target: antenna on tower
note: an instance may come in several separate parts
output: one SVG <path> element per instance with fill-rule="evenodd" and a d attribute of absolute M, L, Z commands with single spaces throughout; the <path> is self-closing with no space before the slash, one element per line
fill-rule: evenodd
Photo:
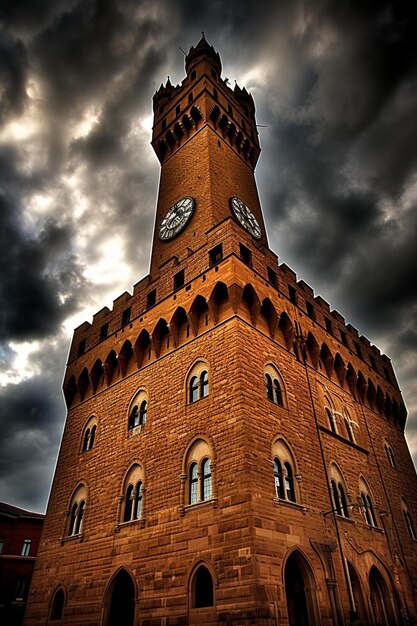
<path fill-rule="evenodd" d="M 185 56 L 187 56 L 185 51 L 180 47 L 182 46 L 179 46 L 179 48 L 184 55 Z"/>

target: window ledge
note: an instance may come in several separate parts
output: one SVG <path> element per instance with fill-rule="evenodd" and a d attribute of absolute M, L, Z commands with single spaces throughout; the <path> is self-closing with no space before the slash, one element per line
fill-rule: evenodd
<path fill-rule="evenodd" d="M 188 401 L 188 406 L 192 406 L 208 398 L 209 396 L 209 394 L 207 394 L 207 395 L 197 399 L 193 401 Z"/>
<path fill-rule="evenodd" d="M 382 528 L 375 526 L 371 525 L 365 522 L 365 526 L 370 530 L 381 534 L 385 534 L 384 528 L 383 530 Z"/>
<path fill-rule="evenodd" d="M 138 435 L 144 432 L 146 424 L 143 424 L 129 429 L 128 432 L 128 437 L 130 438 Z"/>
<path fill-rule="evenodd" d="M 140 528 L 144 528 L 146 524 L 146 518 L 142 517 L 137 519 L 118 523 L 115 525 L 114 532 L 119 532 L 124 528 L 137 525 Z"/>
<path fill-rule="evenodd" d="M 288 412 L 288 407 L 284 404 L 279 404 L 273 400 L 269 399 L 271 398 L 266 397 L 267 401 L 271 404 L 272 404 L 277 407 L 281 409 L 287 410 Z"/>
<path fill-rule="evenodd" d="M 339 434 L 334 432 L 330 429 L 321 425 L 319 425 L 319 430 L 328 434 L 349 446 L 367 455 L 369 454 L 369 450 L 366 449 L 360 446 L 356 443 L 351 441 L 345 437 L 344 437 Z"/>
<path fill-rule="evenodd" d="M 84 538 L 84 533 L 80 533 L 76 534 L 73 534 L 75 535 L 61 537 L 59 540 L 61 544 L 62 544 L 73 541 L 77 541 L 82 542 Z"/>
<path fill-rule="evenodd" d="M 344 516 L 337 513 L 336 512 L 336 517 L 337 521 L 349 523 L 355 525 L 356 525 L 357 522 L 353 519 L 349 517 Z"/>
<path fill-rule="evenodd" d="M 275 497 L 274 499 L 273 499 L 275 503 L 281 506 L 284 506 L 300 510 L 305 513 L 307 512 L 307 507 L 304 505 L 284 499 Z"/>
<path fill-rule="evenodd" d="M 218 502 L 217 498 L 211 498 L 204 501 L 200 501 L 193 504 L 185 505 L 178 508 L 180 515 L 182 516 L 189 511 L 206 507 L 218 508 Z"/>

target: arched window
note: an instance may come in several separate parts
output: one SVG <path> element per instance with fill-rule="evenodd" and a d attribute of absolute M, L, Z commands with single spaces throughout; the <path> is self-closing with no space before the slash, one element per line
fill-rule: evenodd
<path fill-rule="evenodd" d="M 95 416 L 91 416 L 87 422 L 86 426 L 84 428 L 82 438 L 82 442 L 81 451 L 86 452 L 92 449 L 94 445 L 96 435 L 97 425 L 97 419 Z"/>
<path fill-rule="evenodd" d="M 139 519 L 142 517 L 143 489 L 144 476 L 142 467 L 138 464 L 134 464 L 130 469 L 125 478 L 123 489 L 123 502 L 121 510 L 121 520 L 125 523 L 134 521 Z"/>
<path fill-rule="evenodd" d="M 325 409 L 329 426 L 332 431 L 332 432 L 337 433 L 336 422 L 336 417 L 333 411 L 328 407 L 325 408 Z"/>
<path fill-rule="evenodd" d="M 373 505 L 368 486 L 364 480 L 360 478 L 360 497 L 362 508 L 363 515 L 365 520 L 368 525 L 372 526 L 377 527 L 376 517 Z"/>
<path fill-rule="evenodd" d="M 295 466 L 293 457 L 288 447 L 282 439 L 278 439 L 273 446 L 273 455 L 274 475 L 275 493 L 277 498 L 291 502 L 297 502 L 294 480 L 294 468 Z"/>
<path fill-rule="evenodd" d="M 392 449 L 390 445 L 389 445 L 387 441 L 385 444 L 385 449 L 389 464 L 390 464 L 392 468 L 396 469 L 396 464 L 394 454 Z"/>
<path fill-rule="evenodd" d="M 193 403 L 209 395 L 209 376 L 207 364 L 199 360 L 192 368 L 187 377 L 188 399 L 189 403 Z"/>
<path fill-rule="evenodd" d="M 141 389 L 135 395 L 130 404 L 128 420 L 128 429 L 131 434 L 136 434 L 142 431 L 146 423 L 148 406 L 147 394 L 145 390 Z"/>
<path fill-rule="evenodd" d="M 58 621 L 62 619 L 63 615 L 65 600 L 65 595 L 63 590 L 60 586 L 55 592 L 52 600 L 50 614 L 50 621 Z"/>
<path fill-rule="evenodd" d="M 343 517 L 348 518 L 350 517 L 349 510 L 345 493 L 344 480 L 341 473 L 336 465 L 333 463 L 330 469 L 330 474 L 331 478 L 330 483 L 332 499 L 333 508 L 337 514 Z"/>
<path fill-rule="evenodd" d="M 207 442 L 202 439 L 197 439 L 192 445 L 186 456 L 185 463 L 185 474 L 187 482 L 187 490 L 186 505 L 192 505 L 213 499 L 213 488 L 212 475 L 213 469 L 212 460 L 212 452 Z"/>
<path fill-rule="evenodd" d="M 285 389 L 284 385 L 283 380 L 276 367 L 271 364 L 266 364 L 264 375 L 265 383 L 266 395 L 267 399 L 273 402 L 279 406 L 286 406 L 286 400 Z"/>
<path fill-rule="evenodd" d="M 408 507 L 405 501 L 403 499 L 402 504 L 402 506 L 403 514 L 406 526 L 410 539 L 417 541 L 417 537 L 413 521 L 409 512 Z"/>
<path fill-rule="evenodd" d="M 356 443 L 355 432 L 355 428 L 358 428 L 357 420 L 354 420 L 351 415 L 352 411 L 353 410 L 345 408 L 343 412 L 344 412 L 344 420 L 347 437 L 351 442 Z"/>
<path fill-rule="evenodd" d="M 204 565 L 200 565 L 194 574 L 191 586 L 191 602 L 192 608 L 201 608 L 214 606 L 214 591 L 213 580 L 210 571 Z"/>
<path fill-rule="evenodd" d="M 82 532 L 87 496 L 87 489 L 85 485 L 81 484 L 76 489 L 72 497 L 69 509 L 69 521 L 67 533 L 67 536 L 74 536 L 79 534 Z"/>

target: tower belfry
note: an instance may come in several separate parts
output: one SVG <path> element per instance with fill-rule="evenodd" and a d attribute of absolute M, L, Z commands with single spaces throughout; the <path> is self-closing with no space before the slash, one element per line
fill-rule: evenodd
<path fill-rule="evenodd" d="M 404 436 L 406 410 L 390 361 L 286 265 L 269 248 L 254 172 L 260 152 L 253 97 L 236 84 L 232 90 L 223 76 L 220 57 L 203 35 L 185 58 L 186 78 L 175 87 L 168 78 L 153 97 L 154 120 L 152 144 L 161 166 L 149 275 L 106 307 L 75 330 L 63 385 L 68 413 L 27 609 L 25 626 L 52 624 L 116 626 L 250 626 L 332 626 L 346 624 L 396 626 L 416 620 L 417 558 L 417 480 Z"/>

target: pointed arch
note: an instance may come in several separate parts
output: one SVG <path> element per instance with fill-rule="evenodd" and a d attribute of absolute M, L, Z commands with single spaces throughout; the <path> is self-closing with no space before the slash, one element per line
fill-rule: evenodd
<path fill-rule="evenodd" d="M 88 389 L 90 385 L 90 381 L 87 369 L 88 368 L 84 367 L 78 379 L 78 387 L 81 399 L 82 400 L 84 399 Z"/>
<path fill-rule="evenodd" d="M 170 333 L 167 321 L 163 318 L 160 318 L 157 323 L 152 333 L 152 341 L 155 351 L 157 358 L 163 353 L 165 352 L 168 347 L 169 337 Z"/>
<path fill-rule="evenodd" d="M 307 338 L 307 342 L 306 342 L 308 354 L 310 357 L 311 363 L 316 370 L 318 368 L 318 364 L 320 352 L 319 346 L 313 334 L 309 331 Z"/>
<path fill-rule="evenodd" d="M 218 281 L 215 285 L 210 295 L 208 302 L 213 313 L 215 323 L 218 323 L 222 319 L 223 319 L 230 303 L 229 296 L 226 284 L 222 281 Z"/>
<path fill-rule="evenodd" d="M 90 379 L 93 391 L 95 393 L 98 387 L 102 385 L 104 381 L 104 374 L 103 365 L 101 359 L 97 359 L 95 362 L 93 367 L 90 373 Z"/>
<path fill-rule="evenodd" d="M 188 115 L 186 114 L 184 114 L 182 118 L 182 124 L 188 134 L 192 128 L 193 126 L 193 125 Z"/>
<path fill-rule="evenodd" d="M 188 319 L 184 308 L 180 306 L 175 311 L 170 321 L 169 325 L 173 338 L 175 347 L 179 346 L 182 340 L 186 338 L 186 328 L 188 324 Z"/>
<path fill-rule="evenodd" d="M 120 567 L 112 576 L 107 586 L 104 596 L 104 609 L 103 626 L 133 626 L 137 621 L 136 610 L 138 595 L 137 587 L 134 576 L 124 567 Z"/>
<path fill-rule="evenodd" d="M 107 356 L 103 365 L 105 374 L 107 385 L 111 384 L 114 374 L 118 366 L 118 362 L 117 357 L 115 350 L 111 350 Z"/>
<path fill-rule="evenodd" d="M 149 333 L 145 328 L 140 333 L 135 343 L 134 349 L 136 357 L 138 368 L 140 368 L 144 365 L 150 361 L 151 357 L 152 348 L 151 339 Z"/>
<path fill-rule="evenodd" d="M 132 358 L 134 354 L 132 344 L 130 340 L 126 340 L 123 345 L 118 356 L 122 376 L 125 376 L 127 372 Z"/>
<path fill-rule="evenodd" d="M 370 408 L 373 409 L 375 405 L 376 395 L 376 390 L 374 385 L 371 379 L 369 378 L 368 377 L 368 382 L 367 389 L 366 398 Z"/>
<path fill-rule="evenodd" d="M 357 381 L 357 385 L 356 385 L 358 396 L 362 403 L 363 401 L 364 403 L 367 387 L 366 380 L 361 370 L 358 371 Z"/>
<path fill-rule="evenodd" d="M 387 418 L 387 419 L 391 420 L 392 418 L 392 401 L 390 395 L 387 393 L 385 397 L 384 409 L 384 413 Z"/>
<path fill-rule="evenodd" d="M 342 388 L 344 383 L 346 374 L 346 366 L 340 354 L 338 353 L 337 352 L 334 361 L 334 370 L 336 374 L 337 378 Z"/>
<path fill-rule="evenodd" d="M 241 302 L 241 306 L 248 311 L 251 323 L 255 326 L 257 321 L 260 310 L 260 301 L 254 288 L 251 284 L 247 283 L 243 290 Z"/>
<path fill-rule="evenodd" d="M 398 619 L 395 607 L 392 585 L 388 584 L 381 572 L 374 564 L 369 571 L 369 582 L 371 606 L 375 624 L 376 623 L 385 626 L 398 626 Z"/>
<path fill-rule="evenodd" d="M 317 626 L 321 623 L 318 605 L 316 583 L 312 568 L 304 554 L 298 546 L 287 554 L 283 568 L 283 574 L 289 626 L 299 626 L 299 624 L 309 624 L 309 626 Z"/>
<path fill-rule="evenodd" d="M 378 384 L 376 395 L 376 400 L 375 402 L 378 413 L 382 415 L 384 411 L 384 405 L 385 401 L 383 392 L 380 386 Z"/>
<path fill-rule="evenodd" d="M 188 317 L 191 323 L 192 329 L 195 336 L 199 334 L 208 323 L 209 317 L 208 313 L 209 313 L 208 305 L 206 299 L 201 295 L 197 295 L 194 299 L 189 312 Z"/>
<path fill-rule="evenodd" d="M 214 607 L 215 603 L 214 590 L 214 579 L 211 569 L 205 561 L 200 561 L 193 569 L 189 581 L 189 585 L 190 605 L 193 609 Z"/>
<path fill-rule="evenodd" d="M 54 591 L 51 597 L 50 607 L 49 614 L 49 621 L 54 622 L 62 620 L 66 603 L 66 599 L 67 595 L 64 585 L 60 584 Z"/>
<path fill-rule="evenodd" d="M 355 398 L 355 393 L 357 381 L 357 376 L 355 371 L 351 363 L 349 362 L 346 374 L 346 380 L 350 391 L 353 397 L 354 396 Z"/>
<path fill-rule="evenodd" d="M 320 353 L 320 357 L 325 368 L 328 377 L 331 378 L 331 376 L 333 369 L 333 365 L 334 361 L 333 356 L 331 352 L 326 343 L 323 343 L 321 347 Z"/>
<path fill-rule="evenodd" d="M 368 621 L 367 613 L 364 600 L 361 581 L 356 569 L 350 561 L 347 561 L 348 571 L 350 583 L 355 604 L 356 610 L 356 617 L 360 624 L 367 624 L 369 620 Z"/>
<path fill-rule="evenodd" d="M 283 338 L 283 342 L 287 349 L 290 350 L 292 349 L 293 341 L 295 333 L 293 325 L 290 320 L 286 312 L 282 312 L 280 316 L 278 327 L 279 332 Z"/>
<path fill-rule="evenodd" d="M 266 320 L 269 331 L 271 338 L 274 339 L 278 323 L 278 315 L 276 310 L 270 299 L 267 296 L 262 302 L 260 310 L 260 317 Z"/>
<path fill-rule="evenodd" d="M 143 506 L 144 486 L 145 480 L 143 467 L 140 463 L 136 462 L 130 466 L 125 475 L 122 488 L 121 500 L 122 504 L 120 512 L 120 523 L 127 523 L 139 520 L 143 517 Z"/>
<path fill-rule="evenodd" d="M 72 375 L 63 388 L 64 396 L 67 408 L 68 410 L 71 406 L 77 391 L 77 383 L 74 375 Z"/>

